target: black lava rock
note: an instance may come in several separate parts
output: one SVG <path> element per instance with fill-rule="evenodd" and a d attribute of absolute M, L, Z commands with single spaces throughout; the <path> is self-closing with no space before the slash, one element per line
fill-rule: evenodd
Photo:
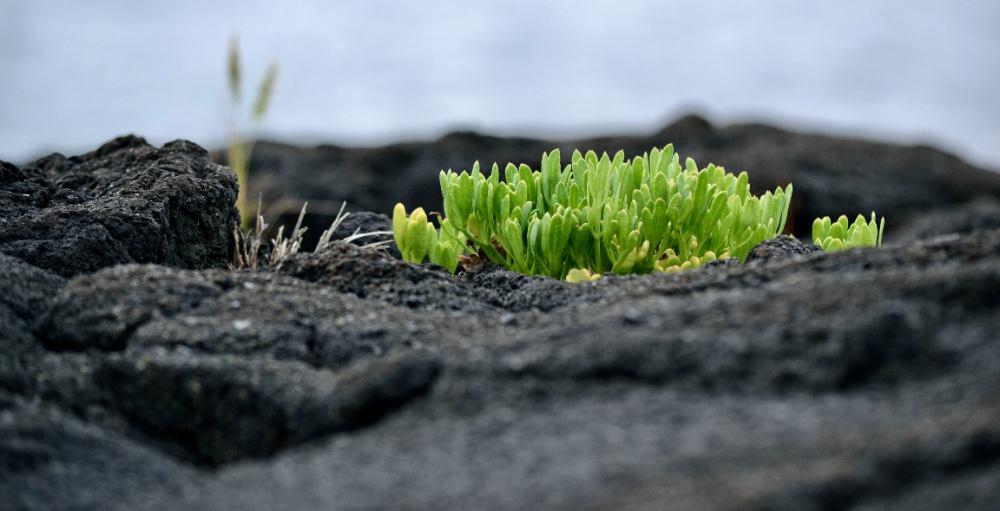
<path fill-rule="evenodd" d="M 122 263 L 139 262 L 164 264 L 186 268 L 225 267 L 229 260 L 233 228 L 239 220 L 234 205 L 237 189 L 235 176 L 229 169 L 212 162 L 204 149 L 188 141 L 174 141 L 156 149 L 137 136 L 118 138 L 89 154 L 68 158 L 57 153 L 38 160 L 20 170 L 7 163 L 0 174 L 0 251 L 63 276 L 71 276 Z"/>
<path fill-rule="evenodd" d="M 746 259 L 746 263 L 766 261 L 810 254 L 821 251 L 821 249 L 811 243 L 803 242 L 795 238 L 786 235 L 782 235 L 775 238 L 763 241 L 753 248 L 749 253 Z"/>

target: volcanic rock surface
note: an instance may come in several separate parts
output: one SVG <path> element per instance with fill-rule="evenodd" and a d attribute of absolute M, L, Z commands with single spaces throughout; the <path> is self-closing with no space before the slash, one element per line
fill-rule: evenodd
<path fill-rule="evenodd" d="M 517 274 L 487 263 L 453 277 L 438 267 L 405 263 L 386 251 L 336 241 L 322 251 L 299 253 L 276 270 L 226 271 L 222 255 L 201 261 L 86 259 L 68 273 L 39 253 L 0 246 L 0 503 L 13 509 L 294 510 L 353 509 L 880 510 L 995 510 L 1000 494 L 1000 230 L 975 227 L 969 232 L 829 254 L 787 236 L 763 243 L 748 264 L 721 263 L 675 274 L 612 276 L 581 285 Z M 186 187 L 215 182 L 232 201 L 231 174 L 199 159 L 192 145 L 176 142 L 158 150 L 128 140 L 111 154 L 139 154 L 136 179 L 167 189 L 134 199 L 167 220 Z M 51 206 L 51 197 L 29 208 L 10 190 L 51 189 L 37 165 L 3 167 L 2 225 L 23 224 Z M 202 254 L 223 252 L 235 220 L 230 211 L 207 206 L 182 225 L 220 225 L 200 241 Z M 386 218 L 366 213 L 337 233 L 383 229 Z M 78 225 L 96 225 L 108 209 L 80 207 Z"/>
<path fill-rule="evenodd" d="M 231 228 L 237 213 L 233 206 L 237 190 L 235 175 L 228 169 L 212 162 L 203 148 L 181 139 L 156 149 L 137 136 L 125 136 L 109 142 L 93 152 L 69 158 L 57 153 L 20 168 L 0 161 L 0 251 L 66 277 L 89 272 L 114 264 L 137 262 L 159 263 L 186 268 L 224 267 L 230 259 Z"/>

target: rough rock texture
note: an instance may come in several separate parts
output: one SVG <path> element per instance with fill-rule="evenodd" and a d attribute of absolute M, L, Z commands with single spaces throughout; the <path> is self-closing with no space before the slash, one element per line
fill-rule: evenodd
<path fill-rule="evenodd" d="M 784 235 L 781 235 L 773 239 L 767 240 L 759 244 L 751 250 L 748 254 L 745 262 L 748 263 L 765 261 L 777 258 L 784 258 L 796 255 L 802 255 L 814 253 L 821 251 L 820 248 L 810 243 L 803 242 L 795 238 Z"/>
<path fill-rule="evenodd" d="M 179 491 L 196 481 L 196 470 L 158 452 L 54 410 L 28 405 L 6 397 L 0 393 L 0 487 L 3 508 L 14 510 L 32 509 L 60 511 L 114 509 L 141 509 L 145 502 L 144 494 L 151 489 L 166 492 Z"/>
<path fill-rule="evenodd" d="M 233 206 L 237 190 L 235 176 L 229 169 L 211 162 L 205 149 L 186 141 L 173 141 L 157 150 L 138 137 L 129 136 L 113 140 L 91 153 L 68 158 L 59 154 L 50 155 L 20 169 L 8 163 L 0 163 L 0 252 L 64 276 L 72 276 L 120 263 L 139 262 L 158 263 L 187 268 L 225 267 L 230 258 L 230 243 L 236 211 Z"/>
<path fill-rule="evenodd" d="M 903 225 L 895 235 L 896 239 L 909 241 L 921 239 L 926 239 L 947 234 L 958 233 L 969 233 L 981 230 L 1000 229 L 1000 200 L 989 198 L 980 198 L 969 202 L 931 212 L 913 218 L 910 222 Z"/>
<path fill-rule="evenodd" d="M 154 149 L 131 137 L 74 160 L 53 156 L 22 169 L 0 163 L 0 234 L 36 221 L 61 237 L 0 238 L 0 499 L 1 509 L 301 510 L 354 509 L 599 510 L 995 510 L 1000 492 L 1000 231 L 974 221 L 992 202 L 961 203 L 961 193 L 995 194 L 991 179 L 941 153 L 793 134 L 765 128 L 715 128 L 688 118 L 664 138 L 741 156 L 795 155 L 798 161 L 766 168 L 796 169 L 815 193 L 840 172 L 856 188 L 830 188 L 859 204 L 884 199 L 891 211 L 941 204 L 943 227 L 912 227 L 912 240 L 880 248 L 826 254 L 790 236 L 754 247 L 747 265 L 731 259 L 686 272 L 625 277 L 609 275 L 584 285 L 520 275 L 487 263 L 453 277 L 435 266 L 404 263 L 387 250 L 336 242 L 317 253 L 299 253 L 275 271 L 235 272 L 204 267 L 224 265 L 232 214 L 233 178 L 185 141 Z M 406 145 L 372 150 L 366 164 L 389 177 L 359 185 L 371 200 L 413 185 L 401 177 L 452 159 L 465 166 L 484 147 L 540 150 L 539 141 L 490 139 L 466 134 L 447 137 L 437 146 Z M 367 213 L 353 216 L 337 235 L 387 228 L 386 217 Z M 898 193 L 883 185 L 905 166 L 915 176 Z M 610 146 L 651 145 L 653 139 L 601 139 Z M 74 242 L 80 260 L 62 263 Z M 170 252 L 185 246 L 193 260 Z M 969 232 L 919 239 L 955 229 Z"/>
<path fill-rule="evenodd" d="M 252 164 L 252 194 L 262 193 L 266 204 L 279 199 L 300 198 L 315 203 L 346 200 L 349 206 L 390 215 L 395 202 L 441 211 L 438 172 L 443 169 L 468 170 L 477 159 L 487 168 L 493 162 L 525 162 L 536 168 L 543 152 L 560 147 L 566 159 L 573 149 L 615 152 L 622 148 L 629 157 L 672 142 L 682 157 L 692 156 L 702 165 L 713 162 L 735 172 L 747 170 L 755 193 L 793 182 L 794 196 L 788 222 L 789 231 L 806 240 L 814 217 L 867 214 L 874 210 L 887 218 L 889 240 L 895 235 L 894 228 L 916 217 L 979 197 L 1000 198 L 1000 174 L 973 167 L 954 156 L 928 146 L 902 146 L 855 139 L 798 133 L 760 124 L 746 124 L 718 127 L 697 116 L 686 116 L 650 135 L 614 136 L 564 141 L 492 136 L 468 132 L 453 133 L 428 143 L 404 143 L 372 148 L 348 148 L 329 145 L 302 147 L 271 143 L 257 143 Z M 317 236 L 333 218 L 319 215 L 308 220 L 312 236 Z M 291 225 L 298 210 L 293 208 L 281 222 Z"/>
<path fill-rule="evenodd" d="M 21 387 L 0 416 L 12 432 L 0 490 L 27 509 L 47 509 L 62 461 L 95 469 L 56 496 L 56 507 L 71 508 L 73 499 L 116 493 L 108 508 L 285 509 L 887 509 L 892 507 L 991 509 L 1000 495 L 1000 346 L 995 333 L 1000 326 L 1000 230 L 870 250 L 806 253 L 786 239 L 753 265 L 722 265 L 680 273 L 602 279 L 579 285 L 515 274 L 488 265 L 452 278 L 435 268 L 411 266 L 376 250 L 336 243 L 320 254 L 297 255 L 279 274 L 182 270 L 153 265 L 125 265 L 74 278 L 63 288 L 35 329 L 47 378 Z M 40 438 L 25 430 L 51 407 L 75 418 L 48 421 Z M 92 438 L 57 456 L 43 453 L 81 435 Z"/>
<path fill-rule="evenodd" d="M 432 360 L 411 355 L 376 358 L 336 374 L 329 371 L 316 370 L 297 361 L 249 360 L 235 356 L 194 356 L 189 350 L 178 350 L 172 353 L 158 350 L 130 359 L 112 358 L 95 373 L 96 383 L 110 392 L 115 407 L 151 435 L 176 442 L 191 455 L 194 462 L 215 465 L 247 457 L 259 457 L 272 454 L 281 448 L 314 438 L 365 426 L 427 389 L 436 377 L 437 366 Z"/>
<path fill-rule="evenodd" d="M 358 211 L 348 213 L 346 217 L 335 232 L 333 236 L 334 239 L 342 239 L 355 234 L 382 232 L 392 231 L 391 220 L 387 215 L 375 213 L 367 211 Z M 353 242 L 357 245 L 364 245 L 376 242 L 392 240 L 392 234 L 380 234 L 371 236 L 359 238 Z"/>
<path fill-rule="evenodd" d="M 501 308 L 513 312 L 531 309 L 547 311 L 587 292 L 562 281 L 535 276 L 528 276 L 502 270 L 500 266 L 492 264 L 481 265 L 455 278 L 442 268 L 431 266 L 419 267 L 405 262 L 381 251 L 365 249 L 346 244 L 335 244 L 319 254 L 302 254 L 282 266 L 280 272 L 313 282 L 318 282 L 331 289 L 394 304 L 418 308 L 460 310 L 469 312 Z"/>
<path fill-rule="evenodd" d="M 39 315 L 48 309 L 57 293 L 65 283 L 64 279 L 47 271 L 32 266 L 16 258 L 0 254 L 0 338 L 0 391 L 7 390 L 15 391 L 24 389 L 34 374 L 34 364 L 44 351 L 33 337 L 32 332 L 39 319 Z"/>

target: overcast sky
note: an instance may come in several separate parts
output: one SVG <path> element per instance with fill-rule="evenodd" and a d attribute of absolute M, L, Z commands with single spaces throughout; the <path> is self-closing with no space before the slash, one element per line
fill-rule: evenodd
<path fill-rule="evenodd" d="M 224 141 L 228 106 L 224 62 L 229 34 L 240 33 L 248 81 L 258 80 L 270 59 L 282 65 L 272 109 L 261 128 L 264 135 L 300 142 L 378 143 L 401 138 L 430 138 L 456 126 L 495 132 L 560 136 L 654 129 L 682 112 L 697 111 L 716 121 L 769 120 L 789 127 L 937 144 L 977 163 L 1000 167 L 1000 2 L 907 0 L 812 2 L 797 1 L 540 1 L 414 2 L 301 0 L 296 2 L 147 0 L 143 1 L 3 0 L 0 5 L 0 159 L 23 161 L 49 150 L 83 152 L 118 134 L 136 132 L 157 143 L 182 136 L 211 147 Z"/>

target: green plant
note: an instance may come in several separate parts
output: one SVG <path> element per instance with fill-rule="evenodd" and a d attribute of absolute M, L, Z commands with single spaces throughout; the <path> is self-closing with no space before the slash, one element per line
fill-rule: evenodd
<path fill-rule="evenodd" d="M 454 272 L 458 264 L 458 256 L 462 253 L 461 248 L 464 244 L 458 234 L 447 232 L 439 233 L 427 219 L 427 215 L 422 208 L 417 208 L 408 217 L 403 204 L 397 204 L 394 209 L 393 216 L 393 230 L 394 240 L 405 260 L 413 262 L 422 262 L 425 256 L 429 256 L 431 262 Z"/>
<path fill-rule="evenodd" d="M 628 161 L 621 150 L 614 157 L 574 151 L 570 164 L 563 167 L 558 149 L 543 155 L 539 170 L 508 164 L 502 173 L 495 163 L 488 177 L 480 173 L 478 161 L 470 172 L 440 172 L 445 217 L 439 220 L 440 229 L 435 229 L 420 207 L 408 216 L 402 203 L 395 207 L 393 218 L 394 238 L 405 260 L 418 263 L 429 255 L 431 261 L 454 271 L 462 254 L 472 252 L 518 272 L 564 278 L 577 268 L 588 272 L 573 272 L 571 280 L 591 280 L 594 273 L 642 273 L 690 268 L 718 258 L 736 257 L 743 261 L 752 246 L 783 231 L 793 188 L 789 185 L 758 197 L 751 194 L 746 172 L 734 175 L 712 164 L 701 170 L 690 157 L 683 167 L 671 144 Z"/>
<path fill-rule="evenodd" d="M 817 218 L 813 223 L 812 230 L 812 242 L 827 252 L 863 247 L 874 247 L 881 246 L 885 221 L 884 217 L 876 224 L 876 214 L 872 212 L 870 221 L 866 221 L 862 215 L 858 215 L 851 225 L 846 215 L 841 215 L 836 222 L 831 221 L 830 217 Z"/>
<path fill-rule="evenodd" d="M 576 268 L 571 270 L 567 273 L 566 280 L 571 283 L 591 282 L 600 279 L 601 274 L 597 273 L 594 273 L 587 269 L 580 269 Z"/>
<path fill-rule="evenodd" d="M 241 70 L 238 40 L 235 36 L 230 39 L 228 58 L 228 77 L 231 105 L 229 125 L 229 142 L 227 148 L 227 162 L 237 176 L 239 186 L 237 206 L 241 216 L 241 225 L 246 230 L 250 229 L 254 216 L 249 213 L 247 205 L 247 194 L 249 163 L 254 143 L 240 128 L 237 115 L 242 103 L 241 82 Z M 278 73 L 277 61 L 272 61 L 267 69 L 250 112 L 251 131 L 255 131 L 268 109 Z"/>

